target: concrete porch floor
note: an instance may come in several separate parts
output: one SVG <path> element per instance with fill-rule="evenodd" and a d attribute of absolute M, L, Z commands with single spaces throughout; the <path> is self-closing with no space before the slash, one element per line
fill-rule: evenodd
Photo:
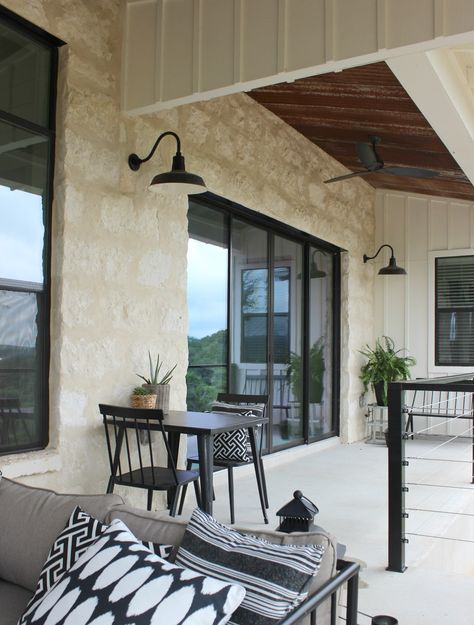
<path fill-rule="evenodd" d="M 412 460 L 407 471 L 407 481 L 460 486 L 449 490 L 423 486 L 411 486 L 407 498 L 407 505 L 413 508 L 456 511 L 456 515 L 411 511 L 405 530 L 414 534 L 441 535 L 444 539 L 410 536 L 406 551 L 407 570 L 403 573 L 387 572 L 387 450 L 385 446 L 362 443 L 342 446 L 336 438 L 331 440 L 278 453 L 264 459 L 269 498 L 269 527 L 278 527 L 276 511 L 291 498 L 294 490 L 299 489 L 319 507 L 316 523 L 332 533 L 348 547 L 345 557 L 363 562 L 359 596 L 359 625 L 369 624 L 373 615 L 384 614 L 395 616 L 401 625 L 472 625 L 474 621 L 474 515 L 474 493 L 474 486 L 469 483 L 470 464 Z M 263 519 L 258 500 L 255 478 L 250 467 L 241 467 L 235 473 L 236 527 L 262 527 Z M 471 441 L 456 441 L 448 452 L 445 448 L 432 452 L 435 442 L 422 440 L 408 442 L 407 455 L 418 457 L 428 454 L 443 458 L 470 459 Z M 230 522 L 225 471 L 214 474 L 216 498 L 213 515 L 225 524 Z M 189 492 L 183 516 L 188 516 L 195 505 L 194 493 Z M 462 539 L 466 542 L 448 540 L 449 536 Z"/>

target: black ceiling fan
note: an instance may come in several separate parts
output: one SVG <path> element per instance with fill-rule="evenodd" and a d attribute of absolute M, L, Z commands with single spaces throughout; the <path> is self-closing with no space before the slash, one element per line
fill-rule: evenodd
<path fill-rule="evenodd" d="M 356 151 L 359 160 L 366 169 L 365 171 L 355 172 L 326 180 L 323 182 L 330 183 L 345 180 L 350 178 L 363 176 L 375 173 L 381 173 L 402 176 L 420 178 L 430 178 L 438 176 L 438 172 L 430 170 L 414 167 L 394 166 L 385 166 L 384 162 L 376 150 L 376 146 L 381 142 L 381 137 L 374 135 L 369 135 L 370 144 L 358 142 L 356 145 Z"/>

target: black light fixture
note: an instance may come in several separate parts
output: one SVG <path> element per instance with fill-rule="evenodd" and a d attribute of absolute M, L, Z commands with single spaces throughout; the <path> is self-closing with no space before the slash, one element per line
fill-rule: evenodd
<path fill-rule="evenodd" d="M 374 256 L 370 256 L 370 257 L 365 254 L 363 256 L 363 262 L 365 263 L 369 260 L 376 258 L 382 249 L 386 247 L 390 248 L 391 252 L 391 256 L 389 261 L 389 265 L 380 269 L 378 273 L 380 275 L 406 275 L 407 273 L 405 269 L 401 267 L 397 266 L 393 248 L 392 246 L 387 244 L 382 244 Z"/>
<path fill-rule="evenodd" d="M 326 272 L 320 269 L 316 263 L 315 256 L 318 252 L 318 250 L 314 250 L 311 257 L 310 274 L 310 279 L 314 279 L 326 277 Z M 302 274 L 301 272 L 297 274 L 297 279 L 302 279 Z"/>
<path fill-rule="evenodd" d="M 168 193 L 176 193 L 194 194 L 206 192 L 206 186 L 202 178 L 185 170 L 185 162 L 184 157 L 181 153 L 181 144 L 179 136 L 175 133 L 171 131 L 166 131 L 161 134 L 156 141 L 147 157 L 141 159 L 137 154 L 133 153 L 129 155 L 128 160 L 129 167 L 134 171 L 138 171 L 142 163 L 146 162 L 151 159 L 162 139 L 167 136 L 173 136 L 177 144 L 177 150 L 172 162 L 172 167 L 171 171 L 159 174 L 153 177 L 149 187 L 153 190 L 164 191 Z"/>

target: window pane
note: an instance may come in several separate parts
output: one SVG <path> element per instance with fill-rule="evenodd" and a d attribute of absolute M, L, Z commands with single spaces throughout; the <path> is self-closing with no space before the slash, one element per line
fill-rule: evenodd
<path fill-rule="evenodd" d="M 46 186 L 48 163 L 48 139 L 0 122 L 0 281 L 4 279 L 43 283 L 44 199 Z"/>
<path fill-rule="evenodd" d="M 310 268 L 310 318 L 309 353 L 309 436 L 314 437 L 334 431 L 332 408 L 332 350 L 333 320 L 332 287 L 333 261 L 332 256 L 314 248 L 310 248 L 311 263 Z"/>
<path fill-rule="evenodd" d="M 303 410 L 302 331 L 303 307 L 302 281 L 298 277 L 302 273 L 303 251 L 303 244 L 275 235 L 274 242 L 274 261 L 272 318 L 273 334 L 273 414 L 272 445 L 276 447 L 289 441 L 303 439 Z"/>
<path fill-rule="evenodd" d="M 267 394 L 267 357 L 268 311 L 268 279 L 267 232 L 260 228 L 237 219 L 232 219 L 232 296 L 231 357 L 232 367 L 230 392 L 249 394 Z"/>
<path fill-rule="evenodd" d="M 251 363 L 267 363 L 267 327 L 268 269 L 244 269 L 241 273 L 242 342 L 241 349 L 241 361 Z"/>
<path fill-rule="evenodd" d="M 0 291 L 0 453 L 19 447 L 25 448 L 39 445 L 41 441 L 39 404 L 38 400 L 41 389 L 37 364 L 41 346 L 38 343 L 38 323 L 40 294 Z"/>
<path fill-rule="evenodd" d="M 225 390 L 227 355 L 227 323 L 228 237 L 226 221 L 224 215 L 214 210 L 190 201 L 188 216 L 189 225 L 188 260 L 188 302 L 189 320 L 188 341 L 189 363 L 187 379 L 188 391 L 187 401 L 189 410 L 206 410 L 219 392 Z"/>
<path fill-rule="evenodd" d="M 186 379 L 187 387 L 187 406 L 189 410 L 198 411 L 208 411 L 211 403 L 215 401 L 218 393 L 226 391 L 226 367 L 189 367 L 187 373 Z"/>
<path fill-rule="evenodd" d="M 474 362 L 474 255 L 436 258 L 436 364 L 452 366 L 472 366 Z"/>
<path fill-rule="evenodd" d="M 0 109 L 34 123 L 45 126 L 49 126 L 49 109 L 51 50 L 40 43 L 32 40 L 0 22 L 0 57 L 2 61 L 0 68 Z"/>
<path fill-rule="evenodd" d="M 470 366 L 474 365 L 474 310 L 468 311 L 456 311 L 438 311 L 436 329 L 438 355 L 437 364 L 455 366 Z"/>

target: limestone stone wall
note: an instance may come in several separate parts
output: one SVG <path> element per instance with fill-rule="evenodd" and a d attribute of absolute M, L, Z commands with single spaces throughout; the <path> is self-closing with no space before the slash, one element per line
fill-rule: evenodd
<path fill-rule="evenodd" d="M 70 491 L 103 491 L 107 476 L 105 448 L 97 407 L 98 402 L 125 403 L 132 388 L 138 381 L 134 373 L 145 370 L 148 350 L 159 351 L 168 365 L 179 363 L 171 384 L 171 408 L 185 408 L 187 352 L 186 263 L 187 236 L 186 198 L 166 200 L 147 191 L 148 182 L 157 171 L 168 168 L 175 145 L 166 139 L 153 159 L 136 174 L 127 168 L 128 153 L 146 154 L 160 132 L 173 129 L 180 135 L 188 169 L 202 175 L 211 191 L 345 248 L 342 266 L 341 436 L 347 442 L 362 438 L 364 419 L 357 400 L 361 390 L 358 375 L 360 360 L 356 350 L 372 339 L 372 272 L 362 264 L 362 254 L 374 246 L 374 191 L 362 181 L 326 186 L 321 180 L 341 172 L 342 167 L 243 93 L 143 117 L 129 118 L 119 110 L 119 84 L 121 73 L 122 3 L 118 0 L 104 2 L 67 0 L 2 0 L 4 5 L 68 43 L 60 52 L 55 189 L 53 210 L 50 408 L 51 440 L 48 450 L 1 458 L 0 465 L 6 475 L 37 484 Z"/>

